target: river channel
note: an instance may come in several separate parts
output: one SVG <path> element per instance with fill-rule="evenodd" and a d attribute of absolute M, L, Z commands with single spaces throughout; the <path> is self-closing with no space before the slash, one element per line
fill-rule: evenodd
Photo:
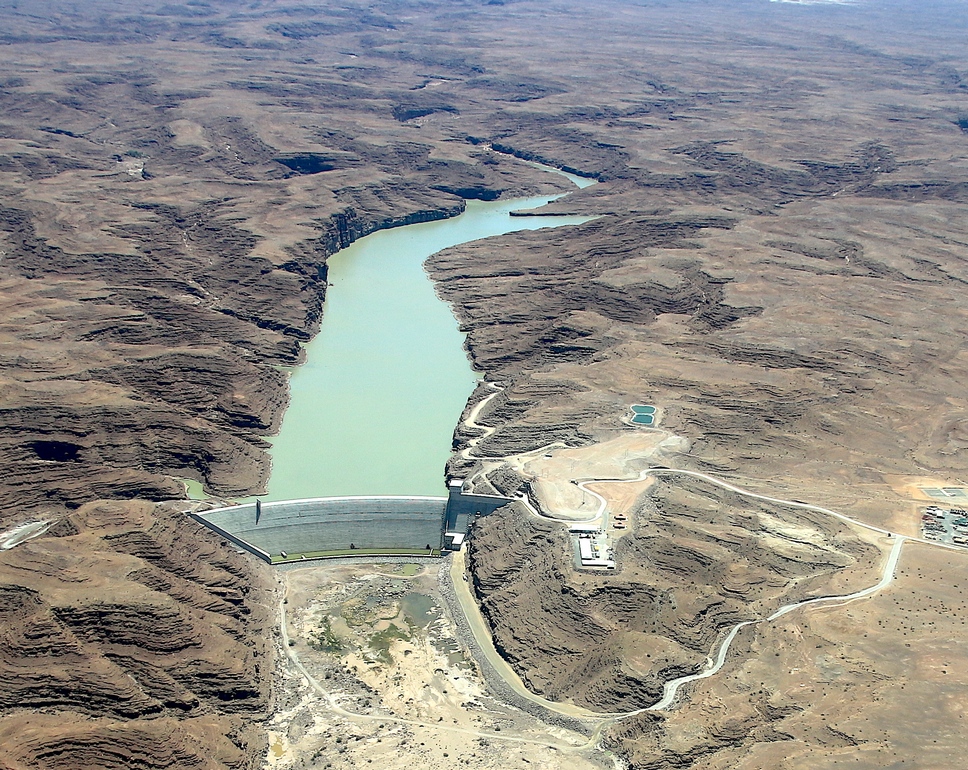
<path fill-rule="evenodd" d="M 560 195 L 490 202 L 468 201 L 466 212 L 455 218 L 380 231 L 359 240 L 328 259 L 328 289 L 320 331 L 307 348 L 306 363 L 293 371 L 290 379 L 291 399 L 279 435 L 271 440 L 272 472 L 265 500 L 351 495 L 444 495 L 444 468 L 450 452 L 453 430 L 480 374 L 472 369 L 464 347 L 464 337 L 449 306 L 438 297 L 422 263 L 433 253 L 455 245 L 516 231 L 580 224 L 591 217 L 510 217 L 509 211 L 535 209 Z M 569 176 L 580 187 L 591 181 Z"/>

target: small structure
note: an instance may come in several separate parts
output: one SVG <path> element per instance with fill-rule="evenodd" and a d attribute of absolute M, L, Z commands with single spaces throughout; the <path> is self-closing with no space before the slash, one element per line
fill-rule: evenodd
<path fill-rule="evenodd" d="M 588 533 L 580 533 L 577 538 L 578 557 L 581 567 L 586 568 L 615 569 L 615 561 L 607 557 L 608 546 L 606 537 L 600 533 L 595 537 Z M 575 534 L 574 528 L 570 531 Z"/>
<path fill-rule="evenodd" d="M 488 515 L 511 502 L 512 498 L 494 495 L 469 494 L 463 491 L 463 480 L 456 480 L 449 481 L 447 503 L 444 518 L 443 549 L 459 551 L 475 518 Z"/>
<path fill-rule="evenodd" d="M 572 524 L 569 528 L 569 532 L 574 535 L 598 535 L 601 531 L 599 527 L 582 524 Z"/>
<path fill-rule="evenodd" d="M 458 551 L 460 550 L 465 540 L 466 536 L 464 533 L 456 532 L 446 532 L 444 536 L 444 541 L 443 546 L 445 550 Z"/>

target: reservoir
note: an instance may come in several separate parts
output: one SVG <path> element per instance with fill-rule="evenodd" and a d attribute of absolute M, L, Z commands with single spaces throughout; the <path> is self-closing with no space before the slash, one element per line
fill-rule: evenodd
<path fill-rule="evenodd" d="M 449 306 L 438 298 L 422 263 L 433 253 L 455 245 L 505 233 L 583 223 L 592 217 L 510 217 L 509 211 L 540 207 L 559 195 L 491 202 L 468 201 L 466 211 L 458 217 L 375 232 L 328 258 L 328 289 L 320 331 L 307 348 L 306 363 L 294 371 L 290 379 L 291 399 L 279 435 L 271 440 L 272 471 L 266 500 L 352 495 L 445 495 L 444 468 L 450 453 L 453 431 L 480 374 L 473 371 L 464 349 L 464 337 Z M 568 175 L 582 187 L 593 182 Z"/>

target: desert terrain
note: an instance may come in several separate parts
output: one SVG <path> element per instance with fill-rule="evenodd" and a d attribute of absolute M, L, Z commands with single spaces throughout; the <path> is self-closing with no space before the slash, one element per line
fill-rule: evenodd
<path fill-rule="evenodd" d="M 488 768 L 521 767 L 556 768 L 563 762 L 582 770 L 612 767 L 592 737 L 596 720 L 549 724 L 528 713 L 526 703 L 515 704 L 493 696 L 473 658 L 465 655 L 466 644 L 442 597 L 446 591 L 446 568 L 437 561 L 422 564 L 382 563 L 312 566 L 284 573 L 287 633 L 281 657 L 290 659 L 279 689 L 284 707 L 270 722 L 269 766 L 278 768 L 322 766 L 353 768 L 369 764 L 390 768 L 449 766 Z"/>
<path fill-rule="evenodd" d="M 964 650 L 968 551 L 921 542 L 921 510 L 936 501 L 923 490 L 968 487 L 968 359 L 965 352 L 968 173 L 968 10 L 953 0 L 858 2 L 479 0 L 353 3 L 14 0 L 0 4 L 0 256 L 0 669 L 0 768 L 211 768 L 397 766 L 713 768 L 957 767 L 962 761 L 968 666 Z M 287 402 L 286 370 L 298 364 L 324 310 L 327 256 L 370 231 L 458 214 L 467 199 L 568 191 L 545 212 L 596 215 L 583 226 L 507 235 L 435 254 L 427 269 L 466 332 L 468 356 L 485 378 L 456 429 L 448 475 L 518 500 L 475 526 L 466 554 L 468 588 L 495 650 L 530 692 L 570 713 L 621 714 L 580 725 L 513 701 L 474 656 L 435 575 L 447 566 L 336 566 L 274 574 L 184 518 L 186 478 L 222 499 L 259 493 L 269 474 L 266 437 L 278 430 Z M 581 570 L 566 525 L 594 518 L 602 503 L 615 570 Z M 670 706 L 655 710 L 666 682 L 702 671 L 732 628 L 737 630 L 717 674 L 684 685 Z M 537 161 L 599 180 L 584 190 L 521 161 Z M 784 605 L 876 589 L 856 599 L 808 604 L 767 622 Z M 631 404 L 655 405 L 655 425 L 631 424 Z M 406 607 L 410 593 L 430 598 L 424 613 Z"/>

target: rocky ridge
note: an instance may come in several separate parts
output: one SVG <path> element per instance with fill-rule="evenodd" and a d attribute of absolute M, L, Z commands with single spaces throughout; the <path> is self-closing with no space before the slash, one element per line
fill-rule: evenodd
<path fill-rule="evenodd" d="M 860 586 L 875 581 L 876 550 L 841 524 L 771 506 L 750 506 L 741 500 L 724 498 L 690 479 L 658 480 L 636 515 L 635 529 L 616 545 L 617 574 L 574 571 L 567 535 L 559 525 L 529 517 L 520 510 L 504 509 L 478 522 L 468 556 L 475 592 L 495 637 L 495 646 L 533 690 L 553 700 L 570 702 L 599 711 L 631 711 L 659 701 L 665 681 L 698 671 L 721 634 L 739 622 L 764 617 L 782 605 L 813 596 L 832 593 L 830 579 Z M 499 553 L 490 548 L 494 541 L 505 543 Z"/>
<path fill-rule="evenodd" d="M 265 747 L 258 725 L 268 712 L 273 663 L 269 632 L 273 616 L 269 576 L 229 549 L 213 534 L 183 526 L 183 514 L 173 508 L 145 503 L 101 502 L 87 504 L 57 523 L 46 535 L 6 551 L 0 569 L 0 613 L 3 619 L 0 660 L 3 695 L 0 701 L 0 734 L 4 735 L 1 763 L 10 768 L 75 768 L 89 763 L 105 767 L 258 767 Z"/>

